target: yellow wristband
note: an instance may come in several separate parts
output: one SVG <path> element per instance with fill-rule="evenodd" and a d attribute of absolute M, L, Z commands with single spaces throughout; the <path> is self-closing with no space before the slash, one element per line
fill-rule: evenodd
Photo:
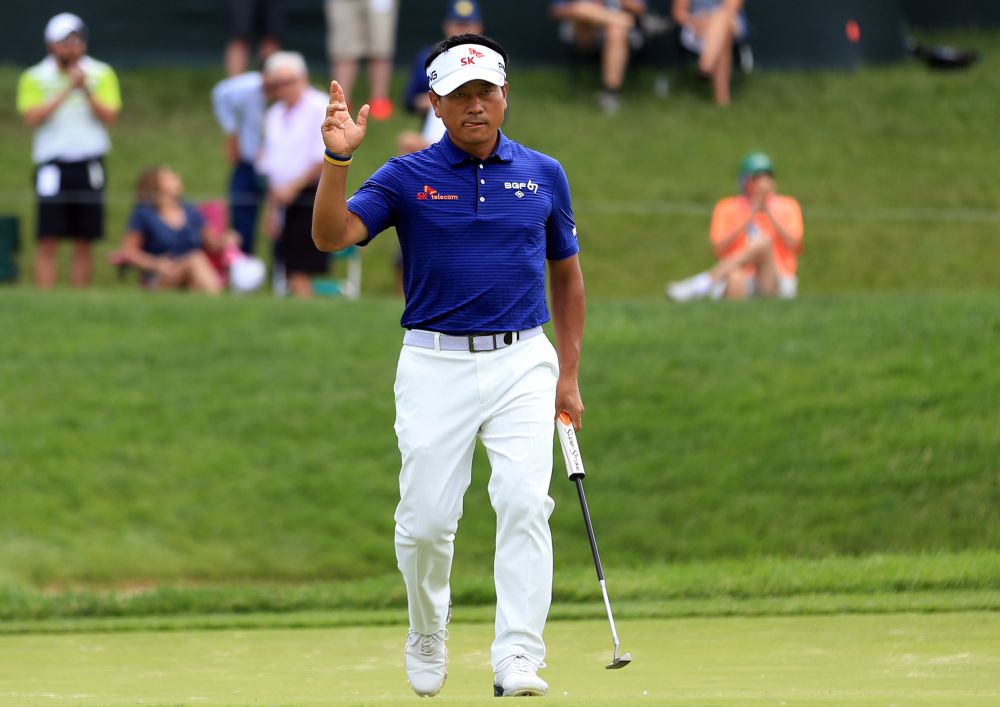
<path fill-rule="evenodd" d="M 353 160 L 353 155 L 345 157 L 332 153 L 328 150 L 324 150 L 324 160 L 329 163 L 338 166 L 345 167 L 351 164 Z"/>

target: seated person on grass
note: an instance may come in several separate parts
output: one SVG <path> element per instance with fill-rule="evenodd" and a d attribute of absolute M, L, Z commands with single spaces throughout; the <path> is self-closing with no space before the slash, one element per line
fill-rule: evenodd
<path fill-rule="evenodd" d="M 666 297 L 676 301 L 686 301 L 710 296 L 714 298 L 744 299 L 753 296 L 788 299 L 795 298 L 797 291 L 797 259 L 802 247 L 803 223 L 799 203 L 793 197 L 776 194 L 772 162 L 764 153 L 752 153 L 743 160 L 739 177 L 742 194 L 723 198 L 714 209 L 711 226 L 711 241 L 719 261 L 713 268 L 685 280 L 671 283 L 666 287 Z"/>
<path fill-rule="evenodd" d="M 168 167 L 160 165 L 145 169 L 137 183 L 137 203 L 129 220 L 120 255 L 121 262 L 140 268 L 143 272 L 143 285 L 150 289 L 184 289 L 218 295 L 223 289 L 224 282 L 203 248 L 206 230 L 203 218 L 194 205 L 183 200 L 183 184 L 178 174 Z"/>

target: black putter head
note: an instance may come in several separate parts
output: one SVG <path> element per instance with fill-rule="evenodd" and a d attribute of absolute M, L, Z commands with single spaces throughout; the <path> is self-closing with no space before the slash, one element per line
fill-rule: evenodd
<path fill-rule="evenodd" d="M 620 669 L 625 667 L 632 662 L 632 658 L 630 653 L 625 653 L 620 656 L 615 656 L 612 662 L 606 666 L 606 669 L 612 670 L 613 669 Z"/>

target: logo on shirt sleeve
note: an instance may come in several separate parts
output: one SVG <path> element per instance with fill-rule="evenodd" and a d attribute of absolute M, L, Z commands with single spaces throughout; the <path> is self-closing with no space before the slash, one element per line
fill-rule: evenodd
<path fill-rule="evenodd" d="M 424 201 L 433 200 L 446 200 L 450 201 L 459 200 L 459 195 L 455 194 L 440 194 L 437 189 L 427 185 L 424 185 L 423 190 L 417 193 L 416 196 L 417 200 Z"/>

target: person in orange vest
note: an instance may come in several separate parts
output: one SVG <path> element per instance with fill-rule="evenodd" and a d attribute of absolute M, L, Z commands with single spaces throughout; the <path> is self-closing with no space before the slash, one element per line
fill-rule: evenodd
<path fill-rule="evenodd" d="M 736 299 L 745 299 L 752 296 L 791 299 L 797 295 L 797 260 L 802 248 L 803 222 L 800 205 L 794 197 L 776 193 L 772 161 L 765 153 L 756 152 L 746 156 L 741 165 L 739 176 L 742 194 L 723 198 L 716 204 L 711 222 L 710 237 L 718 262 L 714 267 L 687 279 L 669 283 L 665 294 L 669 299 L 682 302 L 706 297 Z"/>

